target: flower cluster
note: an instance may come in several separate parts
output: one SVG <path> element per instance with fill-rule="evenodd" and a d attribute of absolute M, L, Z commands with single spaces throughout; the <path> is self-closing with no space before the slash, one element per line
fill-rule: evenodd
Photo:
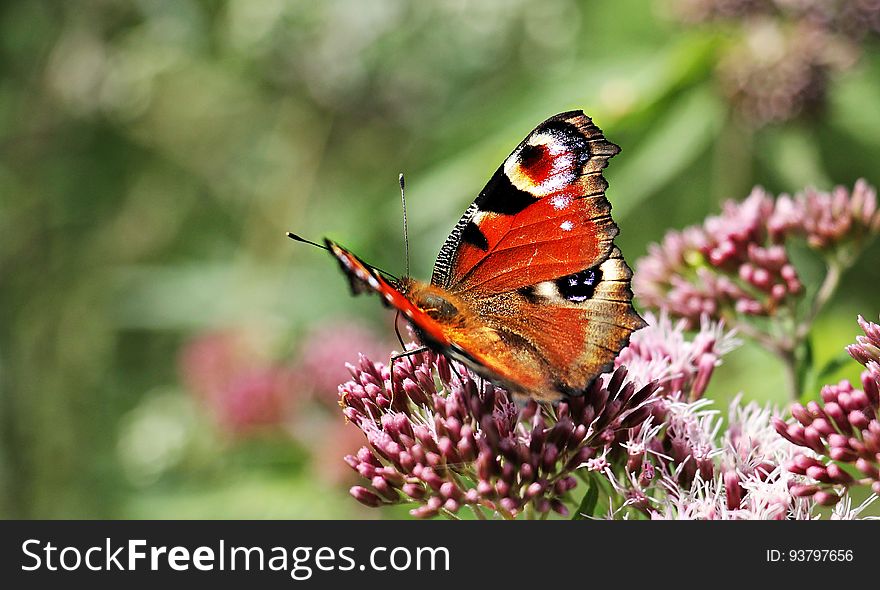
<path fill-rule="evenodd" d="M 811 247 L 845 257 L 852 253 L 844 247 L 851 245 L 856 252 L 868 240 L 880 232 L 880 212 L 878 208 L 876 190 L 860 178 L 856 183 L 851 193 L 843 187 L 837 187 L 829 193 L 808 189 L 798 198 L 794 199 L 784 195 L 780 197 L 780 206 L 784 205 L 787 210 L 784 221 L 781 216 L 776 222 L 790 227 L 792 231 L 806 238 Z"/>
<path fill-rule="evenodd" d="M 580 517 L 675 519 L 814 519 L 814 506 L 833 504 L 841 495 L 830 489 L 805 493 L 816 480 L 815 457 L 802 473 L 792 466 L 805 462 L 796 441 L 776 431 L 782 420 L 772 408 L 733 399 L 725 428 L 711 401 L 703 397 L 715 368 L 738 342 L 721 324 L 703 318 L 698 334 L 685 335 L 685 321 L 672 322 L 667 315 L 646 314 L 647 327 L 633 335 L 630 345 L 620 353 L 615 371 L 600 376 L 584 395 L 550 405 L 517 406 L 503 390 L 473 375 L 465 368 L 431 352 L 421 352 L 395 360 L 391 368 L 362 356 L 357 364 L 348 366 L 353 378 L 338 388 L 344 415 L 366 435 L 368 444 L 344 459 L 367 483 L 351 488 L 351 494 L 364 505 L 412 504 L 411 515 L 422 518 L 441 515 L 453 518 L 465 507 L 479 518 L 568 514 L 574 509 Z M 866 333 L 852 353 L 877 373 L 880 327 L 863 322 Z M 856 518 L 867 504 L 854 508 L 847 494 L 831 518 Z M 597 491 L 606 495 L 601 509 L 586 499 Z M 590 487 L 578 503 L 583 487 L 580 478 Z M 838 471 L 825 471 L 838 478 Z"/>
<path fill-rule="evenodd" d="M 786 250 L 788 239 L 801 238 L 835 264 L 848 264 L 870 239 L 880 232 L 880 213 L 877 206 L 876 190 L 860 179 L 851 192 L 840 186 L 829 193 L 809 189 L 794 196 L 782 195 L 776 199 L 758 187 L 742 202 L 725 202 L 721 215 L 709 217 L 702 226 L 693 226 L 681 231 L 669 231 L 660 245 L 651 245 L 647 256 L 638 261 L 633 283 L 635 293 L 645 305 L 668 310 L 672 315 L 687 319 L 692 326 L 705 314 L 716 319 L 726 318 L 735 324 L 738 316 L 771 316 L 804 295 L 804 289 L 800 277 Z"/>
<path fill-rule="evenodd" d="M 694 482 L 718 475 L 715 413 L 703 409 L 709 401 L 700 399 L 720 359 L 738 343 L 720 324 L 705 319 L 694 338 L 684 336 L 685 323 L 646 314 L 649 326 L 633 335 L 629 346 L 620 353 L 615 371 L 600 377 L 584 395 L 566 400 L 554 407 L 530 403 L 520 410 L 504 391 L 472 376 L 466 369 L 432 353 L 420 353 L 395 361 L 394 370 L 361 356 L 358 365 L 349 367 L 354 379 L 338 388 L 345 416 L 363 430 L 370 444 L 345 459 L 370 485 L 352 487 L 352 495 L 364 504 L 373 506 L 415 501 L 414 516 L 425 517 L 454 513 L 466 505 L 482 516 L 484 509 L 508 518 L 527 511 L 567 513 L 576 474 L 594 472 L 609 478 L 630 505 L 649 513 L 649 494 L 662 477 L 685 490 Z M 745 458 L 736 464 L 745 474 L 755 471 L 751 452 L 738 447 Z M 632 485 L 621 484 L 613 474 L 623 468 Z"/>
<path fill-rule="evenodd" d="M 747 199 L 740 203 L 729 201 L 724 204 L 722 214 L 708 218 L 701 227 L 690 227 L 681 232 L 669 231 L 660 245 L 651 244 L 648 256 L 639 260 L 633 282 L 634 292 L 645 305 L 667 310 L 675 316 L 685 318 L 693 326 L 703 314 L 718 319 L 738 314 L 768 315 L 791 298 L 799 295 L 803 289 L 799 276 L 780 241 L 781 236 L 770 223 L 776 218 L 774 199 L 760 188 L 756 188 Z"/>
<path fill-rule="evenodd" d="M 610 517 L 616 517 L 633 509 L 651 519 L 753 520 L 816 519 L 815 506 L 836 504 L 842 496 L 830 491 L 816 490 L 814 494 L 804 493 L 813 486 L 810 475 L 792 466 L 806 463 L 795 444 L 777 432 L 777 424 L 781 421 L 776 411 L 753 402 L 742 404 L 738 395 L 730 405 L 726 431 L 721 434 L 721 421 L 706 399 L 688 403 L 678 402 L 669 404 L 667 416 L 657 426 L 630 431 L 630 440 L 622 444 L 630 453 L 625 464 L 616 470 L 609 469 L 604 472 L 622 502 L 617 506 L 612 505 Z M 854 509 L 847 494 L 830 518 L 855 519 L 873 501 L 873 497 Z"/>
<path fill-rule="evenodd" d="M 638 331 L 632 335 L 628 346 L 621 351 L 615 361 L 616 367 L 625 366 L 632 380 L 638 384 L 646 384 L 655 380 L 662 386 L 664 397 L 674 401 L 695 401 L 703 396 L 716 367 L 721 364 L 721 357 L 738 346 L 739 342 L 731 331 L 725 331 L 723 322 L 713 322 L 704 316 L 700 322 L 700 330 L 692 340 L 685 337 L 686 320 L 673 321 L 665 311 L 656 316 L 650 312 L 643 314 L 649 327 Z M 655 405 L 655 413 L 660 409 Z"/>
<path fill-rule="evenodd" d="M 720 215 L 710 217 L 701 225 L 667 233 L 661 244 L 651 244 L 648 255 L 637 261 L 633 291 L 644 305 L 663 310 L 694 327 L 703 315 L 725 322 L 778 356 L 785 366 L 791 395 L 796 398 L 803 394 L 801 377 L 804 373 L 805 347 L 815 318 L 834 293 L 842 275 L 880 230 L 876 190 L 860 179 L 851 191 L 839 186 L 830 192 L 808 189 L 793 196 L 784 195 L 774 198 L 758 187 L 742 202 L 726 201 Z M 807 292 L 787 249 L 795 242 L 804 242 L 826 265 L 826 274 L 818 288 Z"/>
<path fill-rule="evenodd" d="M 338 387 L 345 416 L 365 432 L 369 444 L 345 461 L 370 483 L 370 487 L 356 486 L 350 491 L 355 498 L 369 506 L 407 502 L 419 504 L 410 513 L 417 517 L 432 517 L 440 514 L 453 515 L 466 505 L 480 518 L 486 510 L 510 519 L 523 512 L 568 514 L 564 499 L 578 483 L 573 474 L 576 469 L 601 470 L 607 465 L 604 452 L 618 434 L 647 420 L 658 386 L 653 382 L 639 387 L 627 379 L 626 368 L 598 378 L 583 396 L 573 397 L 553 407 L 530 403 L 521 411 L 506 392 L 472 375 L 467 369 L 433 353 L 425 352 L 396 360 L 393 369 L 362 356 L 357 366 L 350 367 L 354 379 Z"/>
<path fill-rule="evenodd" d="M 738 397 L 731 405 L 727 431 L 720 437 L 721 420 L 709 400 L 671 403 L 666 419 L 650 432 L 650 437 L 634 447 L 643 449 L 638 472 L 633 470 L 632 455 L 625 466 L 621 477 L 608 473 L 614 487 L 625 500 L 617 510 L 633 508 L 653 519 L 771 519 L 802 518 L 809 514 L 809 503 L 791 495 L 789 485 L 797 477 L 782 467 L 792 455 L 793 446 L 775 432 L 771 424 L 772 410 L 753 403 L 741 405 Z M 625 443 L 629 450 L 634 446 Z"/>
<path fill-rule="evenodd" d="M 880 4 L 871 0 L 832 2 L 825 0 L 675 0 L 675 13 L 684 21 L 690 23 L 715 23 L 734 33 L 733 41 L 720 58 L 717 72 L 722 89 L 738 112 L 755 127 L 792 119 L 800 115 L 814 113 L 822 109 L 826 102 L 830 80 L 838 73 L 850 68 L 860 59 L 864 37 L 880 32 Z"/>
<path fill-rule="evenodd" d="M 875 493 L 880 493 L 880 325 L 858 318 L 865 335 L 847 349 L 850 355 L 866 367 L 861 376 L 862 389 L 857 389 L 847 380 L 834 385 L 826 385 L 821 392 L 822 402 L 812 401 L 804 405 L 794 404 L 791 409 L 793 419 L 789 424 L 777 418 L 774 423 L 778 432 L 792 443 L 806 449 L 794 457 L 788 468 L 791 472 L 805 476 L 813 481 L 793 487 L 792 493 L 804 497 L 811 497 L 817 503 L 831 505 L 840 501 L 840 490 L 856 484 L 870 484 Z M 858 480 L 840 465 L 848 464 L 865 477 Z"/>

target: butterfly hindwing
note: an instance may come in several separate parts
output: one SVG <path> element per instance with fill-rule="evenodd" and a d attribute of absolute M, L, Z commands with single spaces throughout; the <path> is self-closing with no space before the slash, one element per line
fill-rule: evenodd
<path fill-rule="evenodd" d="M 509 335 L 502 339 L 519 342 L 518 346 L 534 352 L 519 371 L 543 376 L 541 384 L 526 393 L 533 398 L 553 400 L 561 396 L 581 393 L 597 375 L 609 369 L 620 350 L 626 345 L 632 332 L 644 326 L 644 322 L 631 306 L 632 295 L 629 284 L 632 273 L 615 246 L 607 259 L 598 266 L 570 276 L 520 289 L 516 292 L 497 296 L 506 300 L 506 304 L 493 306 L 494 312 L 487 320 L 501 332 Z"/>

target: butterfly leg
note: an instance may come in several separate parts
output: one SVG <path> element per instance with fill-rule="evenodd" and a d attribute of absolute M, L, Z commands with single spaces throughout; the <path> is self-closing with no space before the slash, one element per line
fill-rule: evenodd
<path fill-rule="evenodd" d="M 396 311 L 394 322 L 394 327 L 395 333 L 401 346 L 404 351 L 406 350 L 406 344 L 405 344 L 399 329 L 399 323 L 400 311 Z"/>
<path fill-rule="evenodd" d="M 449 364 L 450 368 L 457 377 L 459 380 L 461 386 L 464 387 L 465 381 L 464 379 L 457 369 L 454 363 L 450 360 Z"/>
<path fill-rule="evenodd" d="M 430 351 L 429 347 L 421 346 L 414 349 L 408 350 L 404 352 L 392 355 L 391 358 L 392 363 L 396 360 L 403 358 Z"/>
<path fill-rule="evenodd" d="M 390 365 L 392 401 L 396 393 L 394 375 L 394 364 L 397 360 L 419 354 L 431 350 L 425 346 L 421 346 L 410 350 L 405 350 L 405 344 L 401 343 L 404 348 L 404 352 L 392 355 L 390 359 Z"/>

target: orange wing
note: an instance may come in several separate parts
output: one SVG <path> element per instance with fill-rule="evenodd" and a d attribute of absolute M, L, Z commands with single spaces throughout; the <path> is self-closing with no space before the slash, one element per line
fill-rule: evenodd
<path fill-rule="evenodd" d="M 411 301 L 408 296 L 409 287 L 412 283 L 408 278 L 395 284 L 390 283 L 375 269 L 361 260 L 354 254 L 329 239 L 324 239 L 328 249 L 338 261 L 343 272 L 348 279 L 353 294 L 356 295 L 367 292 L 375 292 L 381 296 L 384 304 L 397 309 L 424 335 L 431 340 L 434 345 L 441 348 L 452 346 L 452 342 L 447 338 L 444 327 L 428 315 Z"/>
<path fill-rule="evenodd" d="M 627 343 L 632 332 L 644 327 L 645 323 L 632 307 L 630 285 L 631 271 L 615 247 L 606 260 L 595 267 L 559 280 L 542 282 L 530 287 L 488 297 L 472 298 L 465 294 L 448 296 L 458 306 L 465 321 L 444 323 L 444 331 L 451 342 L 480 363 L 475 370 L 502 383 L 513 393 L 551 402 L 563 396 L 578 395 L 587 389 L 595 377 L 612 367 L 614 359 Z"/>

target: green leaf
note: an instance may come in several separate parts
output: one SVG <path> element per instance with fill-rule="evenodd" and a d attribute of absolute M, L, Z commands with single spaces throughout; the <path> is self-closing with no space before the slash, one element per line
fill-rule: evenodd
<path fill-rule="evenodd" d="M 835 126 L 844 130 L 868 145 L 880 145 L 880 111 L 876 107 L 880 102 L 880 85 L 876 79 L 877 67 L 865 69 L 858 73 L 848 76 L 835 86 L 832 98 L 831 120 Z"/>
<path fill-rule="evenodd" d="M 722 126 L 724 115 L 723 107 L 709 84 L 701 84 L 686 92 L 673 103 L 649 134 L 644 137 L 638 145 L 630 148 L 627 159 L 623 159 L 607 172 L 609 183 L 615 196 L 614 211 L 619 218 L 634 210 L 646 199 L 663 188 L 674 179 L 680 176 L 686 168 L 708 149 Z"/>
<path fill-rule="evenodd" d="M 572 520 L 582 520 L 594 516 L 599 497 L 599 489 L 600 485 L 594 473 L 589 473 L 587 483 L 588 487 L 577 509 L 572 517 Z"/>
<path fill-rule="evenodd" d="M 782 185 L 797 188 L 808 185 L 819 187 L 826 187 L 832 184 L 823 162 L 823 158 L 818 141 L 814 130 L 805 126 L 789 125 L 776 130 L 768 136 L 768 147 L 765 152 L 775 155 L 766 162 L 780 180 Z"/>

